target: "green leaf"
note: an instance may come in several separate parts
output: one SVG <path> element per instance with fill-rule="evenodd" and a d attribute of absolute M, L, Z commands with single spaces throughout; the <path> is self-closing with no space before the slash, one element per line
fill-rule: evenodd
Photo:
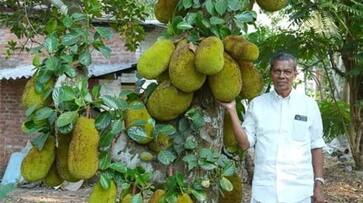
<path fill-rule="evenodd" d="M 183 21 L 177 24 L 177 29 L 182 30 L 188 30 L 193 28 L 194 27 L 187 22 Z"/>
<path fill-rule="evenodd" d="M 210 18 L 210 22 L 212 25 L 216 25 L 223 24 L 226 22 L 224 20 L 218 17 L 213 16 L 213 17 Z"/>
<path fill-rule="evenodd" d="M 62 44 L 66 46 L 70 46 L 76 44 L 80 39 L 80 34 L 74 31 L 73 31 L 69 33 L 68 33 L 63 37 Z"/>
<path fill-rule="evenodd" d="M 189 135 L 186 139 L 184 146 L 185 148 L 191 150 L 191 149 L 195 149 L 198 145 L 197 141 L 195 137 L 191 135 L 190 137 Z"/>
<path fill-rule="evenodd" d="M 47 23 L 47 24 L 45 28 L 46 33 L 49 34 L 55 32 L 57 28 L 57 19 L 51 18 Z"/>
<path fill-rule="evenodd" d="M 212 1 L 213 0 L 206 0 L 206 2 L 204 3 L 207 10 L 209 14 L 213 16 L 215 13 L 214 9 L 214 5 Z"/>
<path fill-rule="evenodd" d="M 105 170 L 110 167 L 111 163 L 111 158 L 108 152 L 103 152 L 100 154 L 99 169 L 101 170 Z"/>
<path fill-rule="evenodd" d="M 110 167 L 109 168 L 117 172 L 121 173 L 125 173 L 127 172 L 127 168 L 123 163 L 119 162 L 114 162 L 116 163 L 111 163 Z"/>
<path fill-rule="evenodd" d="M 87 66 L 91 64 L 92 62 L 92 58 L 90 53 L 88 50 L 84 52 L 79 56 L 79 62 L 84 65 Z"/>
<path fill-rule="evenodd" d="M 188 119 L 192 121 L 193 126 L 195 129 L 199 129 L 203 127 L 205 124 L 204 118 L 202 113 L 199 109 L 195 108 L 192 108 L 186 112 L 185 115 Z"/>
<path fill-rule="evenodd" d="M 76 111 L 69 111 L 71 112 L 66 112 L 61 114 L 58 118 L 56 122 L 56 126 L 59 128 L 75 122 L 78 116 L 78 112 Z"/>
<path fill-rule="evenodd" d="M 101 86 L 100 85 L 97 85 L 93 86 L 93 87 L 91 91 L 92 95 L 94 98 L 98 98 L 100 94 Z"/>
<path fill-rule="evenodd" d="M 37 121 L 45 120 L 46 119 L 50 117 L 54 112 L 54 110 L 48 107 L 44 107 L 40 109 L 35 112 L 33 119 Z"/>
<path fill-rule="evenodd" d="M 183 132 L 188 130 L 189 128 L 189 124 L 187 119 L 185 118 L 181 118 L 178 122 L 178 131 Z"/>
<path fill-rule="evenodd" d="M 116 135 L 116 134 L 111 133 L 109 130 L 107 132 L 103 133 L 101 137 L 99 142 L 99 146 L 100 150 L 106 150 L 110 148 L 112 144 L 113 140 Z"/>
<path fill-rule="evenodd" d="M 48 138 L 49 134 L 41 134 L 31 140 L 32 145 L 37 149 L 40 151 L 43 149 L 44 145 Z"/>
<path fill-rule="evenodd" d="M 105 27 L 96 27 L 96 32 L 99 33 L 102 38 L 110 40 L 112 37 L 112 33 L 110 29 Z"/>
<path fill-rule="evenodd" d="M 30 107 L 26 110 L 25 114 L 27 118 L 28 117 L 34 113 L 35 111 L 35 109 L 36 111 L 38 107 L 36 106 L 38 105 L 34 105 Z"/>
<path fill-rule="evenodd" d="M 40 55 L 39 54 L 35 54 L 32 61 L 32 65 L 38 67 L 39 67 L 43 64 L 41 62 Z"/>
<path fill-rule="evenodd" d="M 193 0 L 183 0 L 183 2 L 182 2 L 185 9 L 187 9 L 193 6 Z"/>
<path fill-rule="evenodd" d="M 66 101 L 71 101 L 75 99 L 76 98 L 75 93 L 72 87 L 66 86 L 62 87 L 61 86 L 59 93 L 59 101 L 63 102 Z"/>
<path fill-rule="evenodd" d="M 58 41 L 57 37 L 55 33 L 54 33 L 50 34 L 50 35 L 46 37 L 44 44 L 44 46 L 48 51 L 52 53 L 56 51 L 58 47 Z"/>
<path fill-rule="evenodd" d="M 234 163 L 229 163 L 231 164 L 228 164 L 224 167 L 223 168 L 222 175 L 225 176 L 231 176 L 235 174 L 235 168 L 233 164 Z"/>
<path fill-rule="evenodd" d="M 221 16 L 226 12 L 228 5 L 228 0 L 218 0 L 215 4 L 215 8 L 218 14 Z"/>
<path fill-rule="evenodd" d="M 159 152 L 157 157 L 159 162 L 165 165 L 169 165 L 177 158 L 174 153 L 168 150 L 163 150 Z"/>
<path fill-rule="evenodd" d="M 59 67 L 60 63 L 59 59 L 56 57 L 50 57 L 45 61 L 45 65 L 47 69 L 53 71 L 57 71 Z"/>
<path fill-rule="evenodd" d="M 88 19 L 87 18 L 87 16 L 85 14 L 81 13 L 74 13 L 70 16 L 76 21 L 80 21 Z"/>
<path fill-rule="evenodd" d="M 235 16 L 235 20 L 239 23 L 250 23 L 255 21 L 257 17 L 257 14 L 253 11 L 246 11 L 242 12 L 242 13 Z"/>
<path fill-rule="evenodd" d="M 158 133 L 158 134 L 171 135 L 175 134 L 176 132 L 176 128 L 175 130 L 174 126 L 167 124 L 169 125 L 163 124 L 158 124 L 160 125 L 156 125 L 156 129 Z"/>
<path fill-rule="evenodd" d="M 123 130 L 125 129 L 124 123 L 119 119 L 115 121 L 112 124 L 111 133 L 116 135 L 117 134 L 118 134 Z"/>
<path fill-rule="evenodd" d="M 75 124 L 71 123 L 67 125 L 62 127 L 58 128 L 58 131 L 62 134 L 69 134 L 73 129 L 74 125 Z"/>
<path fill-rule="evenodd" d="M 228 0 L 228 10 L 231 11 L 236 11 L 240 9 L 242 7 L 241 2 L 240 0 Z"/>
<path fill-rule="evenodd" d="M 141 144 L 145 144 L 151 141 L 152 141 L 153 137 L 150 136 L 146 134 L 145 130 L 141 127 L 137 126 L 131 126 L 127 131 L 128 136 L 133 140 L 138 143 Z"/>
<path fill-rule="evenodd" d="M 99 179 L 101 187 L 106 190 L 110 187 L 111 180 L 103 173 L 101 173 L 100 177 L 100 181 Z"/>
<path fill-rule="evenodd" d="M 67 28 L 70 28 L 73 24 L 74 23 L 72 18 L 69 16 L 65 16 L 62 21 L 64 26 Z"/>
<path fill-rule="evenodd" d="M 206 201 L 207 199 L 207 195 L 205 191 L 198 190 L 192 189 L 191 192 L 194 197 L 200 202 Z"/>
<path fill-rule="evenodd" d="M 219 182 L 220 184 L 220 188 L 221 186 L 222 190 L 230 192 L 233 190 L 233 186 L 232 184 L 227 178 L 223 177 L 222 177 Z"/>
<path fill-rule="evenodd" d="M 187 163 L 188 169 L 188 170 L 192 170 L 194 168 L 198 166 L 198 161 L 196 156 L 192 154 L 191 154 L 184 156 L 182 160 Z"/>
<path fill-rule="evenodd" d="M 102 112 L 97 116 L 95 121 L 95 125 L 98 130 L 102 130 L 106 128 L 111 122 L 112 118 L 111 114 L 107 111 L 103 111 L 105 112 Z"/>
<path fill-rule="evenodd" d="M 68 77 L 73 78 L 77 76 L 77 71 L 73 67 L 69 65 L 65 65 L 64 68 L 64 72 Z"/>
<path fill-rule="evenodd" d="M 97 47 L 97 50 L 101 52 L 103 56 L 107 59 L 109 59 L 111 55 L 111 49 L 108 47 L 104 45 L 102 46 Z"/>
<path fill-rule="evenodd" d="M 126 110 L 128 105 L 126 101 L 122 99 L 108 95 L 106 95 L 101 97 L 100 97 L 105 105 L 109 108 L 111 109 L 120 110 Z"/>
<path fill-rule="evenodd" d="M 145 107 L 144 103 L 138 101 L 130 103 L 130 106 L 129 104 L 128 109 L 132 110 L 136 110 L 145 108 Z"/>

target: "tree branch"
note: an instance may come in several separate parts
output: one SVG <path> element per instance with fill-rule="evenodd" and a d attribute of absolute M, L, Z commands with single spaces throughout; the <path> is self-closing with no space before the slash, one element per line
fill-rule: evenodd
<path fill-rule="evenodd" d="M 332 68 L 335 72 L 336 73 L 340 76 L 343 77 L 345 77 L 345 72 L 341 71 L 337 66 L 334 60 L 333 51 L 330 50 L 329 53 L 329 58 L 331 65 Z"/>

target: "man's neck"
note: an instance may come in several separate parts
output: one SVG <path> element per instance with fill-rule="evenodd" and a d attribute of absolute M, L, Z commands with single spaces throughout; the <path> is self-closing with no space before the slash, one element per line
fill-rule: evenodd
<path fill-rule="evenodd" d="M 285 98 L 289 96 L 292 90 L 292 87 L 291 89 L 284 91 L 280 91 L 280 92 L 275 89 L 276 93 L 283 98 Z"/>

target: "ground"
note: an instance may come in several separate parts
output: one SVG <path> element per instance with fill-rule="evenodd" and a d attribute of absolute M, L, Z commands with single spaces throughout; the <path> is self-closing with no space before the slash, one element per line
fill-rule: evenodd
<path fill-rule="evenodd" d="M 335 158 L 327 157 L 325 165 L 325 176 L 326 182 L 324 189 L 327 201 L 333 203 L 363 203 L 363 171 L 354 171 L 349 170 L 349 166 L 340 162 Z M 91 187 L 85 187 L 75 192 L 50 189 L 37 186 L 33 188 L 18 188 L 14 191 L 10 193 L 6 199 L 0 202 L 9 203 L 40 203 L 38 202 L 46 203 L 76 203 L 87 202 L 88 195 L 91 191 Z M 245 203 L 249 202 L 250 194 L 250 186 L 246 185 L 244 187 Z"/>

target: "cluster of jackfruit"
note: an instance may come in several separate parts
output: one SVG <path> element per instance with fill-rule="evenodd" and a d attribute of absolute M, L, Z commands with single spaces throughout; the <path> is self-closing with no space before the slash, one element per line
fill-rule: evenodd
<path fill-rule="evenodd" d="M 236 203 L 241 202 L 243 197 L 242 195 L 243 193 L 242 189 L 242 184 L 243 184 L 240 177 L 237 175 L 233 175 L 226 178 L 232 183 L 233 187 L 233 190 L 229 192 L 223 192 L 219 199 L 219 203 Z"/>
<path fill-rule="evenodd" d="M 203 39 L 198 46 L 187 42 L 185 39 L 178 42 L 175 49 L 173 41 L 166 39 L 159 40 L 141 55 L 137 65 L 137 69 L 140 75 L 148 79 L 153 79 L 158 81 L 158 86 L 149 98 L 146 105 L 148 113 L 154 118 L 161 121 L 168 121 L 176 118 L 187 110 L 192 101 L 194 92 L 199 89 L 208 81 L 207 83 L 213 95 L 216 99 L 224 102 L 228 102 L 233 100 L 239 95 L 246 99 L 251 99 L 258 95 L 262 88 L 262 82 L 260 74 L 254 66 L 252 62 L 258 58 L 259 54 L 259 50 L 256 45 L 240 36 L 231 35 L 226 37 L 223 41 L 217 37 L 213 36 Z"/>
<path fill-rule="evenodd" d="M 287 6 L 288 2 L 288 0 L 256 0 L 257 4 L 264 10 L 271 12 L 277 11 L 282 9 L 283 8 Z"/>
<path fill-rule="evenodd" d="M 179 1 L 180 0 L 158 0 L 156 4 L 155 5 L 154 10 L 155 16 L 157 20 L 163 23 L 168 23 L 172 18 L 176 10 L 176 7 Z"/>
<path fill-rule="evenodd" d="M 32 78 L 28 80 L 25 86 L 22 96 L 22 106 L 26 108 L 28 108 L 34 106 L 39 107 L 37 108 L 44 106 L 48 103 L 49 100 L 45 98 L 44 97 L 41 93 L 36 91 L 35 84 L 35 80 Z M 46 92 L 53 86 L 54 82 L 51 80 L 50 79 L 46 85 L 45 84 L 44 91 L 42 92 Z"/>

